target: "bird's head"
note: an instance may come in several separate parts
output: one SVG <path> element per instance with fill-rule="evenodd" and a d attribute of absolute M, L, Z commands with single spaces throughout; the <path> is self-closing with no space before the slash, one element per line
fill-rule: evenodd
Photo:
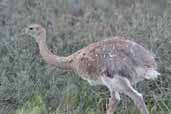
<path fill-rule="evenodd" d="M 45 39 L 46 37 L 46 32 L 44 28 L 45 27 L 40 26 L 42 25 L 36 24 L 31 24 L 33 25 L 29 25 L 26 29 L 25 27 L 25 34 L 26 34 L 36 39 L 37 42 L 43 41 L 47 40 Z"/>

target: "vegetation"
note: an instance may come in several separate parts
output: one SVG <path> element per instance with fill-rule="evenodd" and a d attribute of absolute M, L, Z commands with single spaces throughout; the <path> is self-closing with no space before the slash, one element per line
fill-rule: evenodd
<path fill-rule="evenodd" d="M 23 34 L 23 29 L 28 25 L 32 23 L 40 23 L 47 29 L 48 45 L 53 53 L 61 55 L 69 55 L 79 49 L 95 41 L 99 41 L 117 35 L 126 37 L 139 43 L 156 54 L 161 75 L 157 80 L 146 81 L 142 82 L 135 86 L 144 96 L 149 110 L 151 114 L 171 114 L 171 31 L 171 2 L 168 0 L 138 0 L 136 2 L 133 0 L 55 0 L 0 0 L 0 105 L 3 104 L 4 106 L 0 108 L 0 113 L 5 114 L 9 113 L 9 108 L 3 108 L 6 107 L 11 107 L 15 110 L 16 114 L 61 114 L 67 112 L 67 114 L 104 114 L 107 101 L 109 94 L 107 88 L 98 86 L 99 87 L 92 87 L 86 82 L 81 79 L 75 74 L 71 72 L 62 71 L 53 66 L 47 65 L 42 59 L 39 53 L 35 40 Z M 138 114 L 138 112 L 130 99 L 123 95 L 121 102 L 118 106 L 117 114 Z"/>

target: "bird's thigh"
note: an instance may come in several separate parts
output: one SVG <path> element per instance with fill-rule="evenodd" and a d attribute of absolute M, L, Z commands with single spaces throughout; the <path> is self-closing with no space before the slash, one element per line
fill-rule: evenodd
<path fill-rule="evenodd" d="M 105 86 L 106 85 L 112 93 L 113 91 L 118 92 L 119 92 L 119 93 L 124 91 L 125 87 L 123 86 L 125 85 L 123 81 L 121 80 L 123 80 L 122 77 L 121 77 L 117 75 L 112 78 L 105 76 L 107 77 L 102 77 L 102 80 Z"/>

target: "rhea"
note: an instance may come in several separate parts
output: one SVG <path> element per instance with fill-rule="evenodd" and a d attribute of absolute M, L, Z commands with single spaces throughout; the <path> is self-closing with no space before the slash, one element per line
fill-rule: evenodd
<path fill-rule="evenodd" d="M 141 114 L 149 114 L 148 110 L 146 106 L 142 95 L 137 91 L 133 87 L 134 84 L 145 79 L 152 79 L 156 78 L 160 74 L 157 70 L 157 66 L 154 55 L 143 47 L 135 42 L 118 37 L 109 38 L 105 40 L 93 43 L 82 49 L 81 49 L 74 53 L 68 56 L 62 56 L 54 55 L 48 48 L 46 44 L 46 32 L 45 28 L 38 24 L 32 24 L 25 29 L 25 33 L 35 38 L 37 43 L 39 47 L 40 53 L 44 60 L 49 64 L 54 65 L 61 69 L 68 69 L 73 71 L 79 74 L 79 75 L 83 80 L 87 80 L 91 85 L 104 85 L 109 89 L 111 96 L 106 114 L 114 114 L 116 107 L 120 100 L 120 93 L 124 94 L 131 98 Z"/>

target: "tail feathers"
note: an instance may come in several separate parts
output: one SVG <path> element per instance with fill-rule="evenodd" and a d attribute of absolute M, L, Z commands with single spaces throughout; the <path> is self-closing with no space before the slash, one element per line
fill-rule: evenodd
<path fill-rule="evenodd" d="M 145 77 L 145 79 L 153 79 L 157 78 L 160 74 L 159 72 L 153 69 L 151 69 L 147 71 Z"/>

